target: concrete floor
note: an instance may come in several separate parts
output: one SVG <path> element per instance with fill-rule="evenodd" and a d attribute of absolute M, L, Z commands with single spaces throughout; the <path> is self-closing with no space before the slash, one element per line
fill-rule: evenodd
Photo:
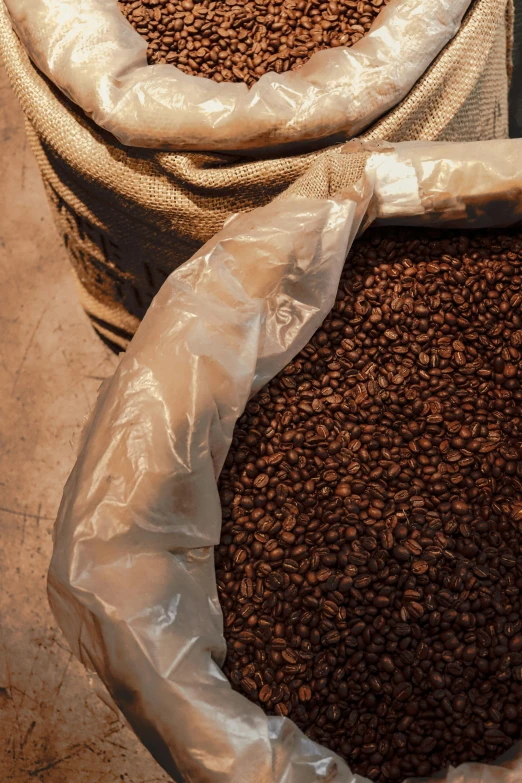
<path fill-rule="evenodd" d="M 51 220 L 37 167 L 26 142 L 21 112 L 0 67 L 0 555 L 0 781 L 58 783 L 162 783 L 170 780 L 113 712 L 98 698 L 82 666 L 71 656 L 49 610 L 46 594 L 46 574 L 51 552 L 51 534 L 64 483 L 73 464 L 79 432 L 95 400 L 100 381 L 111 373 L 117 360 L 95 336 L 78 302 L 66 255 Z"/>

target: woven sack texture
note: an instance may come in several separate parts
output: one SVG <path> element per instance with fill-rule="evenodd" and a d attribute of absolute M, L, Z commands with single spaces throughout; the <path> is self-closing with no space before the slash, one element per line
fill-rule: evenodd
<path fill-rule="evenodd" d="M 320 155 L 326 155 L 331 166 L 331 152 L 317 151 L 283 157 L 252 159 L 228 154 L 174 153 L 126 147 L 95 125 L 33 66 L 12 29 L 5 6 L 0 0 L 0 51 L 12 85 L 24 111 L 29 139 L 41 170 L 53 216 L 71 259 L 82 303 L 99 335 L 115 349 L 125 348 L 152 299 L 167 276 L 219 230 L 230 215 L 268 203 L 294 183 Z M 405 140 L 482 140 L 507 137 L 508 127 L 507 101 L 512 31 L 512 0 L 474 0 L 457 35 L 447 46 L 401 103 L 359 137 L 364 139 Z"/>

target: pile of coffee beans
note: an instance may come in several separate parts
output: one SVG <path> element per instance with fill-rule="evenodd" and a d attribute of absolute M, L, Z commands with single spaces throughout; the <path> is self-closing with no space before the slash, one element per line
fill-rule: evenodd
<path fill-rule="evenodd" d="M 166 63 L 174 65 L 187 74 L 210 78 L 218 82 L 243 82 L 251 86 L 266 72 L 280 73 L 300 68 L 316 51 L 330 47 L 351 46 L 366 34 L 379 11 L 387 4 L 388 0 L 276 0 L 259 2 L 255 0 L 170 0 L 119 0 L 119 7 L 127 19 L 148 42 L 148 63 Z"/>
<path fill-rule="evenodd" d="M 381 783 L 429 774 L 466 761 L 496 759 L 522 736 L 522 367 L 522 231 L 464 233 L 385 229 L 367 232 L 354 246 L 345 265 L 334 308 L 312 340 L 288 366 L 251 400 L 238 422 L 220 482 L 223 522 L 221 541 L 216 548 L 216 571 L 228 650 L 225 671 L 235 689 L 272 714 L 291 717 L 308 736 L 344 756 L 352 770 Z"/>

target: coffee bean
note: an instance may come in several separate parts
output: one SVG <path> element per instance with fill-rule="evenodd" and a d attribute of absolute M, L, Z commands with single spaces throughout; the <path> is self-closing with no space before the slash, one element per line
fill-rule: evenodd
<path fill-rule="evenodd" d="M 219 484 L 223 515 L 221 541 L 216 550 L 216 575 L 227 644 L 225 671 L 233 687 L 270 713 L 291 718 L 309 737 L 344 756 L 353 771 L 381 783 L 433 773 L 467 761 L 492 761 L 522 736 L 519 706 L 522 696 L 522 550 L 522 424 L 519 379 L 520 348 L 511 339 L 515 325 L 520 332 L 522 235 L 516 231 L 464 233 L 381 229 L 367 233 L 355 243 L 343 272 L 335 307 L 309 343 L 249 404 L 238 422 Z"/>
<path fill-rule="evenodd" d="M 393 554 L 395 558 L 398 562 L 404 562 L 410 560 L 410 553 L 405 546 L 396 546 L 393 550 Z"/>
<path fill-rule="evenodd" d="M 518 633 L 512 637 L 509 642 L 509 650 L 512 652 L 517 652 L 517 653 L 522 651 L 522 633 Z"/>
<path fill-rule="evenodd" d="M 273 0 L 269 3 L 257 4 L 251 0 L 220 0 L 216 2 L 187 0 L 173 0 L 158 5 L 157 0 L 119 0 L 119 7 L 126 18 L 148 42 L 148 63 L 168 63 L 176 66 L 185 73 L 213 79 L 217 82 L 244 82 L 251 87 L 265 72 L 279 73 L 299 69 L 317 50 L 341 46 L 350 47 L 367 33 L 380 10 L 387 4 L 388 0 L 372 0 L 357 3 L 350 0 L 339 0 L 332 12 L 332 5 L 314 0 L 302 7 L 293 0 Z M 323 395 L 328 399 L 332 396 L 333 386 L 324 385 Z"/>
<path fill-rule="evenodd" d="M 273 693 L 272 689 L 269 685 L 265 684 L 261 689 L 259 692 L 259 698 L 261 702 L 269 702 L 272 697 L 272 693 Z"/>
<path fill-rule="evenodd" d="M 395 670 L 395 665 L 392 659 L 389 655 L 383 655 L 380 659 L 378 664 L 381 669 L 389 674 L 393 673 Z"/>
<path fill-rule="evenodd" d="M 453 501 L 451 508 L 453 512 L 458 515 L 464 515 L 468 513 L 469 508 L 467 504 L 461 500 L 457 499 Z"/>
<path fill-rule="evenodd" d="M 298 659 L 298 657 L 297 653 L 293 650 L 289 649 L 284 649 L 281 654 L 283 659 L 288 663 L 293 664 L 297 663 Z"/>
<path fill-rule="evenodd" d="M 415 620 L 419 620 L 424 614 L 424 607 L 419 603 L 414 601 L 407 604 L 407 611 L 410 617 Z"/>
<path fill-rule="evenodd" d="M 412 687 L 411 683 L 403 682 L 397 685 L 393 690 L 393 697 L 401 701 L 407 701 L 412 694 Z"/>

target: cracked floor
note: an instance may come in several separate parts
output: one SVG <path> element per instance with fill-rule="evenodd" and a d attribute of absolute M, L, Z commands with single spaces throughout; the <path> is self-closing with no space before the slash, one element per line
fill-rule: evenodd
<path fill-rule="evenodd" d="M 70 654 L 50 612 L 46 599 L 45 578 L 51 551 L 51 533 L 63 486 L 74 460 L 79 431 L 96 397 L 99 381 L 111 373 L 116 360 L 94 334 L 76 298 L 75 288 L 64 250 L 53 225 L 34 158 L 27 145 L 21 112 L 0 66 L 0 337 L 0 780 L 4 783 L 116 783 L 165 783 L 170 780 L 107 706 L 97 697 L 82 667 Z"/>

